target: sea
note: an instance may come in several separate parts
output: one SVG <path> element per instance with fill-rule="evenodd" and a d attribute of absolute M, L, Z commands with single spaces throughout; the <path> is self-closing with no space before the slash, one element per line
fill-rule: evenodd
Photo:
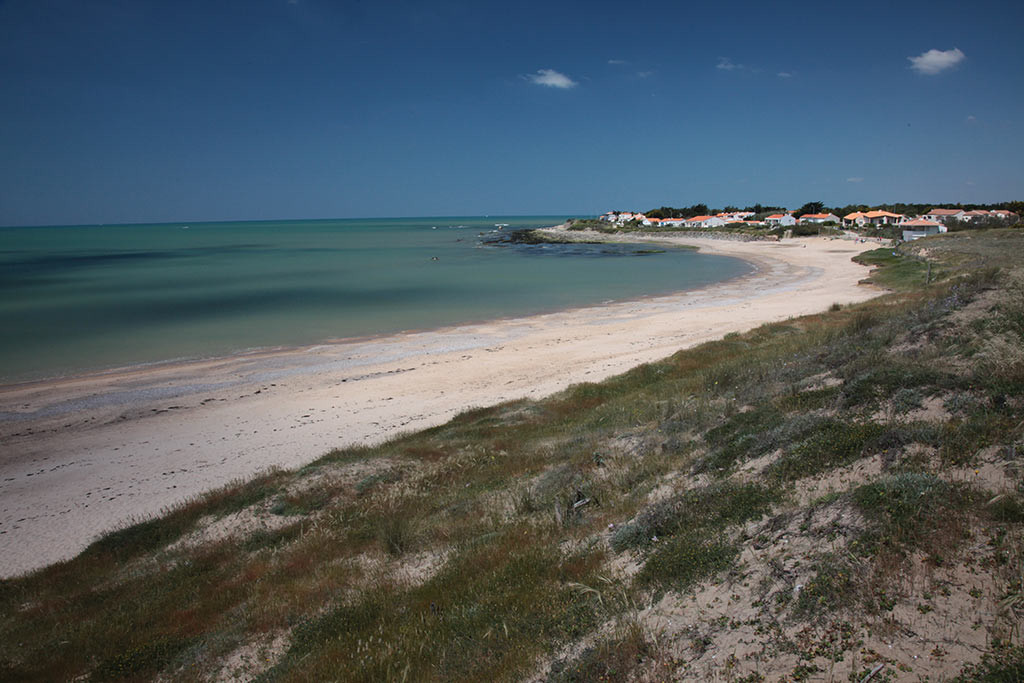
<path fill-rule="evenodd" d="M 0 385 L 155 363 L 216 357 L 258 349 L 290 347 L 541 313 L 692 289 L 747 274 L 753 267 L 741 260 L 680 249 L 657 249 L 648 244 L 521 245 L 506 238 L 512 231 L 560 224 L 564 216 L 520 216 L 217 222 L 0 228 Z"/>

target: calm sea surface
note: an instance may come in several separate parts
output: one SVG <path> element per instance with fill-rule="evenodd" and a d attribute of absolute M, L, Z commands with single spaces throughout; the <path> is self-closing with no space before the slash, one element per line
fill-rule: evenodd
<path fill-rule="evenodd" d="M 508 224 L 503 231 L 558 224 L 563 218 L 538 216 L 208 223 L 138 225 L 0 228 L 0 382 L 23 381 L 99 369 L 177 359 L 211 357 L 248 349 L 308 344 L 331 339 L 386 333 L 548 311 L 692 288 L 744 274 L 751 270 L 744 261 L 678 250 L 640 254 L 651 246 L 593 245 L 489 245 L 484 242 L 497 223 Z"/>

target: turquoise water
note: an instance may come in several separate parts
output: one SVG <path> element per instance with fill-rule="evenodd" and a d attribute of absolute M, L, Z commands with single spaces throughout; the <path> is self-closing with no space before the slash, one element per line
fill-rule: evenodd
<path fill-rule="evenodd" d="M 255 348 L 301 345 L 332 339 L 388 333 L 555 310 L 693 288 L 747 273 L 751 266 L 739 260 L 675 250 L 655 254 L 638 252 L 647 247 L 600 245 L 491 246 L 482 242 L 499 222 L 509 225 L 503 230 L 558 224 L 563 217 L 443 218 L 164 224 L 138 225 L 0 228 L 0 382 L 21 381 L 173 359 L 212 357 Z"/>

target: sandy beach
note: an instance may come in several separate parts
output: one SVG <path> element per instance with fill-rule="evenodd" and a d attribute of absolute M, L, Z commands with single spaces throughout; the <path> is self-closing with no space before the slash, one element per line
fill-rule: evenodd
<path fill-rule="evenodd" d="M 747 259 L 757 266 L 754 274 L 694 291 L 530 317 L 285 350 L 261 352 L 199 362 L 162 365 L 0 388 L 0 576 L 11 577 L 75 555 L 99 534 L 147 517 L 192 496 L 272 467 L 294 468 L 312 461 L 334 447 L 382 441 L 403 432 L 440 424 L 468 408 L 524 397 L 542 397 L 581 381 L 597 381 L 684 348 L 765 323 L 823 310 L 833 303 L 852 303 L 879 295 L 877 288 L 858 284 L 868 269 L 850 261 L 852 255 L 879 245 L 823 237 L 762 243 L 658 236 L 658 240 L 698 246 L 702 251 Z"/>

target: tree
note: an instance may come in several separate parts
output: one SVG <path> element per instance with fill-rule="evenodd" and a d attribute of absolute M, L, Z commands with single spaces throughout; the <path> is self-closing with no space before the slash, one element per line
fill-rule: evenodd
<path fill-rule="evenodd" d="M 796 215 L 813 214 L 822 213 L 824 206 L 823 202 L 816 201 L 814 202 L 809 202 L 803 205 L 796 213 Z"/>
<path fill-rule="evenodd" d="M 1015 213 L 1019 216 L 1024 216 L 1024 201 L 1011 201 L 1003 204 L 1001 208 L 1004 208 Z"/>
<path fill-rule="evenodd" d="M 838 208 L 833 211 L 838 217 L 843 218 L 849 214 L 859 212 L 863 213 L 869 211 L 871 208 L 864 204 L 857 205 L 850 204 L 840 208 Z"/>

